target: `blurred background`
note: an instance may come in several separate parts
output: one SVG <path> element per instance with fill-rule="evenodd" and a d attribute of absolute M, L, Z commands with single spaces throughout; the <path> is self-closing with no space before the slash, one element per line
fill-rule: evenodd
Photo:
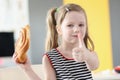
<path fill-rule="evenodd" d="M 54 7 L 58 7 L 63 4 L 71 3 L 75 3 L 81 5 L 85 10 L 87 14 L 88 21 L 89 33 L 95 45 L 95 50 L 98 54 L 98 56 L 100 60 L 100 66 L 98 70 L 98 71 L 108 69 L 112 69 L 116 66 L 120 65 L 120 44 L 119 39 L 120 41 L 119 33 L 120 35 L 120 29 L 119 25 L 120 21 L 120 0 L 0 0 L 0 68 L 12 66 L 15 66 L 14 61 L 13 63 L 12 57 L 14 50 L 14 45 L 19 35 L 19 32 L 21 28 L 28 24 L 30 25 L 30 29 L 31 41 L 30 49 L 28 51 L 28 56 L 30 59 L 32 64 L 41 64 L 42 60 L 42 57 L 44 53 L 45 52 L 44 47 L 46 32 L 46 18 L 47 12 L 50 8 Z"/>

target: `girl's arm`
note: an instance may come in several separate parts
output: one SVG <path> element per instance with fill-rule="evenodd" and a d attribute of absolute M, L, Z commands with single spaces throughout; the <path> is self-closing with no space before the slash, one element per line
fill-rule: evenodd
<path fill-rule="evenodd" d="M 39 76 L 35 73 L 31 67 L 27 67 L 29 68 L 24 69 L 25 74 L 26 73 L 30 80 L 41 80 Z"/>
<path fill-rule="evenodd" d="M 50 64 L 50 60 L 49 60 L 47 55 L 44 55 L 43 58 L 42 62 L 44 69 L 44 75 L 45 79 L 43 80 L 56 80 L 56 76 L 55 71 L 53 68 L 51 62 Z"/>
<path fill-rule="evenodd" d="M 99 60 L 96 52 L 92 51 L 89 51 L 89 49 L 85 56 L 85 60 L 89 69 L 92 70 L 94 70 L 98 68 L 99 66 Z"/>
<path fill-rule="evenodd" d="M 85 61 L 86 62 L 88 67 L 90 70 L 94 70 L 98 68 L 99 64 L 98 56 L 97 56 L 96 52 L 88 50 L 86 47 L 84 42 L 82 38 L 80 32 L 78 35 L 79 47 L 74 48 L 73 50 L 73 54 L 72 54 L 74 59 L 78 62 Z"/>
<path fill-rule="evenodd" d="M 14 60 L 17 65 L 26 73 L 30 80 L 41 80 L 39 76 L 34 72 L 32 68 L 29 60 L 28 61 L 28 57 L 25 63 L 20 63 L 16 61 L 17 59 L 16 54 L 14 54 L 13 57 Z"/>
<path fill-rule="evenodd" d="M 73 51 L 73 58 L 76 60 L 74 61 L 81 62 L 85 61 L 87 65 L 90 70 L 94 70 L 98 68 L 99 64 L 99 60 L 97 55 L 96 52 L 88 50 L 89 49 L 83 48 L 74 48 Z"/>

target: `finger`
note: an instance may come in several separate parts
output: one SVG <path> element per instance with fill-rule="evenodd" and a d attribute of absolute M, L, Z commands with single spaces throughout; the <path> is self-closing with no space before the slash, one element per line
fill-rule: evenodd
<path fill-rule="evenodd" d="M 16 58 L 17 56 L 16 52 L 13 53 L 13 58 Z"/>
<path fill-rule="evenodd" d="M 78 33 L 78 38 L 79 44 L 79 48 L 82 48 L 83 47 L 83 43 L 82 34 L 80 33 Z"/>
<path fill-rule="evenodd" d="M 83 61 L 82 54 L 80 50 L 80 48 L 74 48 L 73 51 L 72 55 L 74 60 L 78 62 L 82 62 Z"/>
<path fill-rule="evenodd" d="M 17 55 L 18 54 L 14 53 L 12 58 L 15 63 L 17 63 Z"/>

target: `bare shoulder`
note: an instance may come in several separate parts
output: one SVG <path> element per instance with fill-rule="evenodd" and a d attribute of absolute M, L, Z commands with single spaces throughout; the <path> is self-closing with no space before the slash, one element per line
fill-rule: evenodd
<path fill-rule="evenodd" d="M 42 63 L 44 68 L 45 78 L 45 80 L 49 80 L 47 79 L 52 80 L 56 80 L 56 78 L 55 71 L 49 58 L 47 55 L 44 55 L 42 59 Z"/>
<path fill-rule="evenodd" d="M 44 55 L 42 59 L 42 63 L 44 67 L 48 67 L 48 68 L 52 67 L 52 64 L 48 56 L 46 55 Z"/>
<path fill-rule="evenodd" d="M 49 60 L 47 55 L 44 55 L 42 59 L 42 62 L 45 63 L 49 63 Z"/>

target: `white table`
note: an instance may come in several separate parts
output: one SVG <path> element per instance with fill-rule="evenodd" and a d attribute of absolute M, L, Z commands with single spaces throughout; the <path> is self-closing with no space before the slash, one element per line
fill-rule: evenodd
<path fill-rule="evenodd" d="M 117 73 L 113 70 L 107 70 L 103 71 L 93 74 L 94 80 L 120 80 L 120 74 Z"/>

